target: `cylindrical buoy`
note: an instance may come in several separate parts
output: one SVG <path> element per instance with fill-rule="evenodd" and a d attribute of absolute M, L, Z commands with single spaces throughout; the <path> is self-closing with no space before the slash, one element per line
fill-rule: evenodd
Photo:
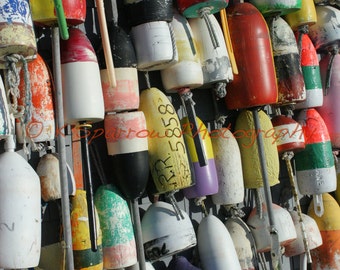
<path fill-rule="evenodd" d="M 33 24 L 29 2 L 28 0 L 21 0 L 17 1 L 11 0 L 2 0 L 0 3 L 0 8 L 2 11 L 0 15 L 0 33 L 1 37 L 0 48 L 0 68 L 5 69 L 7 64 L 6 56 L 13 55 L 20 55 L 28 60 L 30 60 L 34 58 L 37 52 L 36 36 L 33 28 Z"/>
<path fill-rule="evenodd" d="M 9 111 L 8 99 L 7 98 L 6 91 L 1 75 L 0 78 L 0 105 L 1 103 L 0 110 L 0 139 L 4 139 L 8 137 L 13 132 L 12 129 L 11 125 L 12 125 L 10 116 Z"/>
<path fill-rule="evenodd" d="M 235 138 L 228 128 L 222 128 L 211 131 L 210 135 L 214 156 L 219 188 L 218 187 L 218 192 L 212 195 L 212 200 L 215 205 L 227 205 L 241 203 L 244 198 L 244 188 L 241 156 L 239 147 Z"/>
<path fill-rule="evenodd" d="M 221 10 L 221 9 L 226 8 L 229 2 L 228 0 L 177 0 L 177 7 L 178 9 L 185 17 L 190 18 L 195 18 L 200 17 L 203 10 L 207 9 L 209 13 L 210 14 L 214 14 Z"/>
<path fill-rule="evenodd" d="M 314 1 L 312 0 L 302 0 L 301 3 L 301 8 L 298 10 L 287 14 L 284 18 L 290 26 L 294 32 L 295 31 L 297 30 L 301 27 L 307 25 L 312 25 L 316 23 L 317 19 L 316 11 Z"/>
<path fill-rule="evenodd" d="M 196 246 L 197 241 L 194 229 L 190 219 L 186 212 L 181 210 L 183 217 L 179 219 L 171 204 L 159 201 L 150 205 L 144 214 L 141 222 L 143 239 L 146 259 L 152 262 L 167 257 Z M 166 226 L 167 230 L 163 230 Z"/>
<path fill-rule="evenodd" d="M 186 148 L 179 119 L 175 109 L 163 92 L 156 88 L 152 88 L 141 91 L 139 110 L 144 112 L 146 123 L 148 130 L 142 132 L 147 134 L 148 141 L 149 161 L 150 170 L 158 193 L 164 193 L 189 187 L 193 184 L 191 176 L 191 172 Z"/>
<path fill-rule="evenodd" d="M 240 149 L 242 164 L 242 168 L 244 179 L 244 184 L 245 188 L 258 188 L 263 186 L 263 175 L 262 177 L 257 141 L 258 132 L 262 132 L 264 144 L 265 158 L 266 159 L 267 171 L 269 178 L 269 185 L 273 186 L 279 183 L 279 165 L 278 150 L 276 145 L 274 136 L 275 132 L 271 121 L 264 111 L 259 111 L 259 120 L 261 124 L 261 130 L 255 130 L 255 127 L 252 112 L 248 110 L 243 110 L 236 119 L 235 130 L 233 134 L 237 141 Z"/>
<path fill-rule="evenodd" d="M 268 0 L 264 1 L 258 0 L 251 0 L 250 3 L 254 5 L 263 15 L 263 16 L 268 17 L 278 15 L 285 15 L 289 13 L 294 12 L 300 9 L 301 9 L 302 1 L 300 0 L 292 0 L 294 1 L 286 0 L 273 0 L 275 1 Z"/>
<path fill-rule="evenodd" d="M 268 252 L 271 248 L 271 240 L 270 233 L 268 227 L 269 222 L 268 219 L 268 215 L 267 206 L 264 204 L 262 204 L 262 216 L 259 215 L 261 210 L 256 207 L 254 207 L 248 217 L 246 222 L 249 227 L 250 228 L 255 239 L 256 244 L 257 252 Z M 276 221 L 276 228 L 278 232 L 280 246 L 285 246 L 292 241 L 297 238 L 297 235 L 293 221 L 288 211 L 278 205 L 273 203 L 272 205 L 273 211 L 274 216 Z"/>
<path fill-rule="evenodd" d="M 91 248 L 91 244 L 89 232 L 89 224 L 87 206 L 86 195 L 86 191 L 84 190 L 77 189 L 75 196 L 73 196 L 71 201 L 72 205 L 71 214 L 72 238 L 72 242 L 74 258 L 74 267 L 79 270 L 81 269 L 98 270 L 103 269 L 103 257 L 102 242 L 102 238 L 97 211 L 95 211 L 95 218 L 97 225 L 97 250 L 92 252 Z"/>
<path fill-rule="evenodd" d="M 103 267 L 106 269 L 117 269 L 131 266 L 137 262 L 136 247 L 135 238 L 128 205 L 121 195 L 117 188 L 110 184 L 100 186 L 97 190 L 94 197 L 95 204 L 98 214 L 100 223 L 100 227 L 102 231 L 103 255 Z"/>
<path fill-rule="evenodd" d="M 276 16 L 278 17 L 268 18 L 267 21 L 272 43 L 272 47 L 278 87 L 278 104 L 281 105 L 293 104 L 304 101 L 306 98 L 306 91 L 300 63 L 300 56 L 297 44 L 293 31 L 286 21 L 282 17 Z"/>
<path fill-rule="evenodd" d="M 36 25 L 43 26 L 51 26 L 57 22 L 57 17 L 55 9 L 54 1 L 48 0 L 50 1 L 42 0 L 29 0 L 31 8 L 33 21 Z M 79 0 L 75 1 L 69 0 L 62 0 L 62 2 L 65 18 L 69 25 L 78 25 L 84 22 L 86 17 L 86 0 Z"/>
<path fill-rule="evenodd" d="M 339 114 L 340 112 L 339 107 L 337 102 L 340 98 L 338 90 L 340 86 L 340 78 L 339 74 L 340 70 L 340 56 L 335 54 L 330 76 L 331 76 L 329 88 L 326 93 L 323 97 L 323 103 L 321 107 L 316 108 L 318 112 L 323 119 L 327 127 L 331 142 L 333 148 L 337 149 L 340 148 L 340 130 L 339 126 L 340 122 Z M 320 61 L 320 69 L 322 81 L 325 82 L 328 68 L 328 64 L 330 60 L 331 55 L 324 55 Z"/>
<path fill-rule="evenodd" d="M 190 127 L 190 123 L 187 117 L 186 117 L 181 120 L 183 129 L 183 133 L 193 167 L 194 172 L 195 176 L 195 183 L 193 186 L 183 189 L 184 196 L 189 199 L 202 197 L 214 194 L 218 192 L 218 181 L 217 174 L 212 146 L 210 136 L 208 130 L 202 121 L 197 117 L 197 121 L 199 129 L 199 134 L 192 134 Z M 193 136 L 201 136 L 203 143 L 204 148 L 203 150 L 207 158 L 207 166 L 200 166 L 194 144 Z"/>
<path fill-rule="evenodd" d="M 31 120 L 28 122 L 24 131 L 21 130 L 22 126 L 19 120 L 16 124 L 18 142 L 23 144 L 23 135 L 29 138 L 34 142 L 42 142 L 55 140 L 55 127 L 54 108 L 52 95 L 53 85 L 53 80 L 50 72 L 43 58 L 38 53 L 36 59 L 30 61 L 27 65 L 30 83 L 30 95 L 32 100 L 31 107 Z M 20 96 L 18 100 L 18 106 L 25 106 L 28 97 L 25 89 L 26 85 L 24 70 L 21 68 L 20 77 L 20 83 L 18 87 L 20 91 Z"/>
<path fill-rule="evenodd" d="M 315 249 L 311 250 L 311 254 L 313 263 L 312 265 L 314 270 L 323 269 L 338 269 L 340 266 L 339 258 L 340 250 L 339 237 L 340 239 L 340 211 L 339 206 L 335 199 L 328 193 L 322 194 L 322 198 L 324 206 L 324 214 L 320 217 L 315 215 L 314 202 L 312 201 L 308 209 L 308 213 L 316 222 L 318 226 L 319 230 L 321 234 L 323 244 Z"/>
<path fill-rule="evenodd" d="M 69 34 L 70 36 L 68 40 L 62 40 L 60 45 L 61 47 L 61 63 L 62 83 L 64 112 L 65 124 L 76 124 L 82 121 L 98 122 L 104 119 L 104 105 L 99 66 L 95 52 L 87 36 L 79 28 L 69 28 Z M 82 77 L 78 75 L 82 73 Z"/>
<path fill-rule="evenodd" d="M 233 241 L 226 227 L 223 222 L 213 215 L 209 214 L 209 215 L 203 218 L 200 223 L 198 229 L 197 236 L 197 240 L 198 250 L 203 270 L 204 269 L 209 269 L 222 270 L 228 268 L 238 270 L 242 270 L 238 258 L 237 253 L 234 246 Z"/>
<path fill-rule="evenodd" d="M 239 74 L 234 74 L 233 81 L 228 84 L 228 89 L 225 100 L 228 110 L 246 108 L 276 103 L 278 96 L 278 90 L 275 71 L 273 55 L 270 37 L 267 24 L 262 15 L 251 3 L 237 3 L 227 8 L 228 22 L 232 44 L 238 68 Z"/>
<path fill-rule="evenodd" d="M 5 143 L 5 152 L 0 155 L 0 167 L 1 171 L 0 182 L 0 239 L 0 267 L 6 269 L 18 269 L 38 266 L 41 248 L 41 211 L 40 188 L 39 177 L 25 159 L 15 152 L 15 144 L 12 136 L 9 136 Z"/>

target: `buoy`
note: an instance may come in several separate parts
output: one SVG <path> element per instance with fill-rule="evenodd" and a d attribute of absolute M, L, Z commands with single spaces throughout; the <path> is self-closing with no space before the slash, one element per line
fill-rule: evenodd
<path fill-rule="evenodd" d="M 261 171 L 258 148 L 256 139 L 260 131 L 254 129 L 255 127 L 252 112 L 248 110 L 242 110 L 236 120 L 235 129 L 233 134 L 238 143 L 241 155 L 243 176 L 244 178 L 244 184 L 245 188 L 258 188 L 263 186 L 263 177 Z M 265 156 L 269 179 L 269 185 L 272 186 L 279 183 L 279 166 L 278 151 L 274 137 L 275 131 L 271 122 L 271 121 L 264 111 L 260 110 L 258 114 L 261 125 L 262 133 L 264 144 Z"/>
<path fill-rule="evenodd" d="M 263 16 L 267 17 L 279 15 L 280 16 L 285 15 L 289 13 L 294 12 L 300 9 L 301 9 L 302 1 L 300 0 L 295 0 L 291 1 L 287 0 L 277 0 L 273 1 L 267 0 L 268 1 L 255 0 L 251 0 L 250 3 L 254 5 L 263 15 Z"/>
<path fill-rule="evenodd" d="M 340 131 L 339 126 L 340 120 L 338 117 L 339 110 L 336 101 L 340 98 L 337 90 L 340 86 L 339 81 L 340 61 L 340 57 L 337 53 L 334 58 L 330 75 L 330 83 L 329 87 L 327 91 L 323 97 L 323 103 L 321 107 L 316 108 L 318 112 L 323 119 L 327 127 L 331 142 L 333 148 L 337 149 L 340 148 Z M 329 61 L 332 56 L 328 55 L 324 55 L 320 61 L 320 70 L 321 74 L 322 82 L 325 82 L 329 66 L 328 65 Z"/>
<path fill-rule="evenodd" d="M 3 82 L 1 75 L 0 77 L 0 126 L 0 139 L 4 139 L 8 137 L 13 132 L 12 129 L 11 125 L 12 125 L 11 121 L 11 117 L 9 111 L 9 106 L 5 88 Z"/>
<path fill-rule="evenodd" d="M 309 108 L 301 111 L 297 117 L 298 122 L 302 125 L 305 139 L 305 149 L 295 154 L 296 174 L 298 188 L 301 194 L 306 195 L 314 195 L 315 199 L 314 202 L 318 204 L 314 207 L 318 215 L 322 215 L 323 210 L 322 201 L 320 195 L 323 193 L 334 191 L 336 188 L 336 173 L 329 134 L 323 119 L 317 111 L 313 108 Z"/>
<path fill-rule="evenodd" d="M 168 266 L 167 270 L 198 270 L 200 269 L 190 263 L 186 257 L 178 255 L 179 256 L 174 256 L 169 263 Z"/>
<path fill-rule="evenodd" d="M 268 27 L 261 13 L 251 3 L 238 3 L 227 7 L 227 12 L 230 35 L 238 68 L 239 74 L 234 74 L 233 81 L 229 82 L 228 89 L 225 100 L 227 108 L 231 110 L 236 109 L 247 108 L 276 103 L 278 96 L 278 90 L 275 71 L 272 47 Z"/>
<path fill-rule="evenodd" d="M 304 79 L 305 86 L 306 90 L 306 100 L 295 104 L 295 109 L 302 109 L 314 107 L 319 107 L 323 105 L 324 98 L 322 84 L 319 61 L 318 55 L 314 46 L 308 35 L 304 34 L 301 38 L 302 39 L 301 46 L 301 58 L 300 62 Z M 297 40 L 299 38 L 296 34 Z"/>
<path fill-rule="evenodd" d="M 301 3 L 301 8 L 298 10 L 287 14 L 284 18 L 290 26 L 294 32 L 300 29 L 304 26 L 307 26 L 315 24 L 317 20 L 315 5 L 313 0 L 302 0 Z"/>
<path fill-rule="evenodd" d="M 24 142 L 23 136 L 27 137 L 34 142 L 43 142 L 55 140 L 55 126 L 54 109 L 52 93 L 53 87 L 53 80 L 50 72 L 43 58 L 38 53 L 36 59 L 30 61 L 27 65 L 30 83 L 30 93 L 27 93 L 25 77 L 23 68 L 20 72 L 20 83 L 18 87 L 20 91 L 20 96 L 18 100 L 18 105 L 24 107 L 30 102 L 28 97 L 31 97 L 31 119 L 25 126 L 25 130 L 22 130 L 22 123 L 19 121 L 16 122 L 17 137 L 19 144 Z"/>
<path fill-rule="evenodd" d="M 200 135 L 202 138 L 204 149 L 205 154 L 207 158 L 207 166 L 200 166 L 198 160 L 197 154 L 194 145 L 193 136 L 200 136 L 197 134 L 193 134 L 190 129 L 190 123 L 186 117 L 181 120 L 183 129 L 183 133 L 190 157 L 192 163 L 195 176 L 195 183 L 193 186 L 183 189 L 184 196 L 189 199 L 202 197 L 214 194 L 218 192 L 218 181 L 217 174 L 212 146 L 210 137 L 209 132 L 204 123 L 197 117 L 197 121 Z"/>
<path fill-rule="evenodd" d="M 128 205 L 116 187 L 110 184 L 108 185 L 101 185 L 97 190 L 94 197 L 95 203 L 99 218 L 100 226 L 102 232 L 103 254 L 103 267 L 106 269 L 116 269 L 131 266 L 137 262 L 136 247 L 135 238 Z"/>
<path fill-rule="evenodd" d="M 203 269 L 211 269 L 220 270 L 228 268 L 229 269 L 241 270 L 241 268 L 235 248 L 231 237 L 226 227 L 223 222 L 213 215 L 209 214 L 209 215 L 203 218 L 200 223 L 198 228 L 197 237 L 197 242 L 200 259 Z"/>
<path fill-rule="evenodd" d="M 32 60 L 35 56 L 37 52 L 37 47 L 36 40 L 31 13 L 30 5 L 28 0 L 21 0 L 17 1 L 11 0 L 2 0 L 0 3 L 0 8 L 2 11 L 0 17 L 0 33 L 1 37 L 0 52 L 0 68 L 4 69 L 8 68 L 7 65 L 8 59 L 5 58 L 8 56 L 18 55 L 20 56 L 28 61 Z"/>
<path fill-rule="evenodd" d="M 0 155 L 0 167 L 1 171 L 0 184 L 0 239 L 0 267 L 6 269 L 16 269 L 34 267 L 38 265 L 40 256 L 41 246 L 41 212 L 40 189 L 39 177 L 33 169 L 22 156 L 15 152 L 15 144 L 11 135 L 6 139 L 5 146 L 5 152 Z"/>
<path fill-rule="evenodd" d="M 229 2 L 228 0 L 177 0 L 177 7 L 178 9 L 185 17 L 190 18 L 194 18 L 201 17 L 202 13 L 206 12 L 206 14 L 214 14 L 220 11 L 221 9 L 226 8 Z"/>
<path fill-rule="evenodd" d="M 282 106 L 283 105 L 293 104 L 304 101 L 306 98 L 306 92 L 304 80 L 300 64 L 300 56 L 297 44 L 293 31 L 286 21 L 278 16 L 271 18 L 273 17 L 267 19 L 268 26 L 271 38 L 277 81 L 278 87 L 278 105 Z"/>
<path fill-rule="evenodd" d="M 103 95 L 101 86 L 100 73 L 97 58 L 93 48 L 87 36 L 79 28 L 70 28 L 69 31 L 70 38 L 67 40 L 62 40 L 60 45 L 61 47 L 61 64 L 63 99 L 65 124 L 76 124 L 83 121 L 97 122 L 104 119 L 104 106 Z M 82 77 L 78 75 L 82 73 Z"/>
<path fill-rule="evenodd" d="M 339 242 L 340 232 L 340 222 L 339 217 L 340 211 L 339 206 L 335 199 L 328 193 L 323 193 L 322 197 L 324 208 L 325 209 L 324 214 L 320 217 L 316 215 L 314 207 L 315 203 L 312 201 L 309 206 L 308 211 L 308 215 L 312 217 L 316 222 L 318 226 L 322 239 L 323 244 L 315 249 L 311 250 L 311 252 L 313 263 L 313 269 L 338 269 L 340 266 L 339 258 L 340 250 Z"/>
<path fill-rule="evenodd" d="M 164 193 L 189 187 L 193 184 L 191 174 L 188 156 L 182 132 L 180 121 L 173 106 L 163 92 L 156 88 L 149 88 L 141 92 L 139 110 L 144 112 L 146 120 L 148 142 L 149 160 L 149 164 L 152 177 L 156 187 L 156 193 Z"/>
<path fill-rule="evenodd" d="M 299 221 L 300 219 L 299 214 L 295 211 L 289 211 L 290 214 L 294 223 L 296 232 L 297 234 L 297 238 L 285 246 L 285 250 L 284 254 L 288 257 L 296 256 L 302 254 L 306 252 L 305 247 L 303 233 L 300 227 Z M 312 250 L 322 245 L 322 238 L 317 224 L 315 220 L 311 217 L 306 214 L 302 213 L 302 216 L 305 229 L 306 236 L 308 243 L 308 249 Z"/>
<path fill-rule="evenodd" d="M 152 262 L 168 257 L 190 248 L 196 246 L 197 241 L 194 229 L 190 219 L 185 211 L 181 210 L 183 218 L 178 219 L 177 214 L 174 210 L 172 205 L 165 202 L 159 201 L 150 205 L 145 212 L 141 222 L 143 239 L 146 259 Z M 167 230 L 163 230 L 166 226 Z"/>
<path fill-rule="evenodd" d="M 252 210 L 248 217 L 246 222 L 251 230 L 255 240 L 256 244 L 257 252 L 268 252 L 271 248 L 271 238 L 270 233 L 268 227 L 269 222 L 268 215 L 267 206 L 264 204 L 261 205 L 261 211 L 256 205 Z M 293 221 L 288 211 L 278 205 L 273 203 L 272 205 L 274 217 L 276 221 L 276 228 L 278 232 L 280 246 L 285 246 L 298 237 L 297 235 Z"/>
<path fill-rule="evenodd" d="M 75 195 L 71 199 L 72 206 L 71 213 L 72 238 L 72 242 L 74 257 L 74 265 L 75 269 L 83 269 L 98 270 L 103 269 L 103 257 L 102 242 L 102 238 L 97 211 L 95 211 L 96 220 L 97 226 L 96 225 L 98 238 L 97 239 L 97 247 L 98 247 L 96 251 L 92 251 L 89 230 L 89 222 L 87 210 L 86 191 L 84 190 L 77 189 Z"/>
<path fill-rule="evenodd" d="M 239 146 L 234 136 L 228 128 L 221 128 L 212 131 L 210 134 L 218 180 L 218 192 L 212 195 L 212 200 L 215 205 L 229 205 L 243 202 L 244 196 L 244 190 L 242 166 L 241 154 L 240 151 Z"/>
<path fill-rule="evenodd" d="M 111 51 L 115 67 L 116 87 L 111 87 L 108 74 L 106 67 L 101 69 L 100 72 L 103 94 L 104 100 L 105 112 L 117 112 L 138 109 L 139 105 L 139 92 L 137 68 L 137 59 L 131 39 L 123 29 L 115 25 L 109 25 L 109 32 L 111 48 Z"/>

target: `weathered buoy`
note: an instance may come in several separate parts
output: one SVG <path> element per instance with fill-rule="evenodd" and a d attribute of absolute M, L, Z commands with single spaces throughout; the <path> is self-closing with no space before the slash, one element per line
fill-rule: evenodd
<path fill-rule="evenodd" d="M 99 66 L 95 52 L 87 36 L 79 28 L 69 28 L 69 34 L 70 36 L 68 40 L 62 40 L 60 45 L 61 47 L 61 64 L 63 99 L 65 124 L 76 124 L 83 121 L 97 122 L 104 119 L 104 105 Z M 78 75 L 82 73 L 82 77 Z"/>
<path fill-rule="evenodd" d="M 141 222 L 144 247 L 146 259 L 152 262 L 172 255 L 196 246 L 197 241 L 194 229 L 190 219 L 186 212 L 181 210 L 183 217 L 178 219 L 177 213 L 174 210 L 172 205 L 161 201 L 151 204 L 145 212 Z M 163 230 L 166 226 L 167 230 Z"/>
<path fill-rule="evenodd" d="M 0 182 L 0 228 L 0 267 L 6 269 L 16 269 L 33 267 L 38 266 L 41 248 L 41 211 L 40 188 L 39 177 L 33 169 L 22 156 L 15 152 L 15 144 L 11 135 L 6 139 L 5 146 L 5 152 L 0 155 L 0 167 L 1 171 Z"/>
<path fill-rule="evenodd" d="M 244 198 L 244 188 L 241 156 L 239 146 L 234 136 L 228 128 L 221 128 L 212 131 L 210 134 L 218 180 L 218 192 L 212 195 L 212 200 L 215 205 L 227 205 L 241 203 Z"/>
<path fill-rule="evenodd" d="M 301 3 L 301 8 L 298 10 L 287 14 L 284 18 L 290 26 L 294 32 L 295 31 L 296 31 L 307 25 L 307 26 L 315 24 L 317 20 L 315 5 L 313 0 L 302 0 Z"/>
<path fill-rule="evenodd" d="M 209 269 L 222 270 L 228 268 L 237 270 L 241 270 L 241 268 L 235 248 L 233 242 L 229 233 L 226 227 L 223 222 L 213 215 L 210 214 L 202 219 L 199 225 L 197 235 L 197 242 L 200 259 L 203 269 Z"/>
<path fill-rule="evenodd" d="M 98 188 L 95 194 L 94 199 L 99 218 L 100 226 L 102 231 L 103 259 L 103 267 L 106 269 L 116 269 L 131 266 L 137 262 L 136 247 L 135 238 L 128 205 L 126 201 L 125 201 L 116 187 L 110 184 L 111 185 L 103 185 Z"/>
<path fill-rule="evenodd" d="M 279 15 L 285 15 L 289 13 L 294 12 L 300 9 L 301 9 L 302 1 L 300 0 L 295 0 L 291 1 L 287 0 L 276 0 L 272 1 L 268 0 L 264 1 L 258 0 L 251 0 L 250 3 L 254 5 L 263 15 L 263 16 L 267 17 Z"/>
<path fill-rule="evenodd" d="M 268 27 L 261 13 L 251 3 L 237 3 L 227 8 L 228 22 L 232 44 L 238 68 L 239 74 L 234 74 L 234 78 L 228 85 L 228 89 L 225 100 L 227 108 L 231 110 L 236 109 L 247 108 L 276 103 L 278 96 L 278 90 L 275 71 L 273 55 Z"/>

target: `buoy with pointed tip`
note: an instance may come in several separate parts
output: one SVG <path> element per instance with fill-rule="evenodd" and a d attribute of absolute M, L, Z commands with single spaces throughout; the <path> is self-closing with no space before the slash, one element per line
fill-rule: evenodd
<path fill-rule="evenodd" d="M 280 16 L 285 15 L 298 10 L 301 9 L 302 1 L 303 0 L 292 0 L 294 1 L 286 0 L 273 0 L 275 1 L 268 0 L 264 1 L 258 0 L 251 0 L 250 3 L 254 5 L 263 15 L 265 17 L 275 16 L 279 15 Z"/>

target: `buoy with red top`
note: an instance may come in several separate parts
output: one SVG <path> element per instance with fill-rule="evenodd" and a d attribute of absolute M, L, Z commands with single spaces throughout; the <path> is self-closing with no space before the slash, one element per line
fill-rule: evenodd
<path fill-rule="evenodd" d="M 325 210 L 323 215 L 321 217 L 316 215 L 314 207 L 315 203 L 312 201 L 309 206 L 308 211 L 308 215 L 312 217 L 316 222 L 318 226 L 322 239 L 322 245 L 316 248 L 311 251 L 312 259 L 313 260 L 312 269 L 319 270 L 338 269 L 340 266 L 339 256 L 340 252 L 340 246 L 339 242 L 340 234 L 340 219 L 339 221 L 340 211 L 339 206 L 335 199 L 328 193 L 322 194 L 322 198 Z"/>
<path fill-rule="evenodd" d="M 273 55 L 271 44 L 270 36 L 266 22 L 261 14 L 256 7 L 249 3 L 236 3 L 227 7 L 227 15 L 232 45 L 237 63 L 239 74 L 234 74 L 234 78 L 228 85 L 228 89 L 225 100 L 227 108 L 231 110 L 259 106 L 276 103 L 278 96 L 278 90 L 275 71 Z"/>
<path fill-rule="evenodd" d="M 6 269 L 16 269 L 34 267 L 38 265 L 40 256 L 41 246 L 41 202 L 39 177 L 27 161 L 15 151 L 15 145 L 12 134 L 6 138 L 4 149 L 6 151 L 0 155 L 0 167 L 1 171 L 0 184 L 0 222 L 1 226 L 0 233 L 0 267 Z"/>
<path fill-rule="evenodd" d="M 305 139 L 305 149 L 295 154 L 296 174 L 297 182 L 300 193 L 304 195 L 313 195 L 315 204 L 314 208 L 317 215 L 322 216 L 323 208 L 321 197 L 322 193 L 330 192 L 336 190 L 336 173 L 329 134 L 324 121 L 318 112 L 313 108 L 301 110 L 297 117 L 297 121 L 302 125 Z"/>
<path fill-rule="evenodd" d="M 128 205 L 116 187 L 111 184 L 106 185 L 101 185 L 97 190 L 94 197 L 95 203 L 99 218 L 100 226 L 102 233 L 103 257 L 103 267 L 106 269 L 115 269 L 127 267 L 133 265 L 137 262 L 136 245 L 132 223 Z"/>
<path fill-rule="evenodd" d="M 330 82 L 329 87 L 325 93 L 323 97 L 323 103 L 321 107 L 316 108 L 318 112 L 323 119 L 327 127 L 328 132 L 331 140 L 332 148 L 336 149 L 340 148 L 340 130 L 339 128 L 340 120 L 338 116 L 340 112 L 339 107 L 337 102 L 340 98 L 338 90 L 340 86 L 339 82 L 340 62 L 340 57 L 338 53 L 334 58 L 330 75 Z M 327 80 L 327 76 L 331 55 L 324 55 L 319 62 L 322 82 L 324 82 Z"/>
<path fill-rule="evenodd" d="M 278 87 L 278 105 L 281 106 L 301 102 L 306 99 L 306 92 L 304 80 L 300 64 L 300 56 L 297 44 L 293 31 L 286 21 L 278 16 L 267 18 L 267 22 L 271 38 L 272 47 Z"/>
<path fill-rule="evenodd" d="M 289 13 L 294 12 L 300 9 L 301 9 L 302 1 L 300 0 L 295 0 L 291 1 L 287 0 L 277 0 L 273 1 L 267 0 L 268 1 L 255 0 L 251 0 L 250 3 L 254 5 L 263 15 L 263 16 L 267 17 L 279 15 L 280 16 L 285 15 Z"/>
<path fill-rule="evenodd" d="M 17 138 L 19 143 L 24 143 L 24 136 L 30 139 L 30 141 L 37 142 L 53 141 L 55 137 L 55 128 L 54 107 L 52 94 L 53 88 L 53 81 L 50 70 L 48 68 L 43 58 L 38 53 L 36 59 L 30 61 L 27 65 L 30 83 L 30 89 L 27 89 L 27 83 L 25 80 L 25 71 L 21 68 L 20 75 L 20 83 L 18 87 L 20 91 L 20 96 L 18 100 L 18 105 L 24 107 L 25 107 L 31 96 L 31 119 L 27 124 L 23 126 L 20 120 L 16 122 L 16 130 Z M 30 94 L 26 92 L 30 90 Z"/>
<path fill-rule="evenodd" d="M 197 237 L 198 252 L 200 257 L 201 264 L 203 269 L 213 269 L 218 270 L 229 269 L 241 270 L 240 262 L 239 262 L 236 250 L 231 237 L 226 227 L 221 220 L 220 220 L 215 216 L 210 214 L 204 217 L 201 221 L 198 228 Z"/>
<path fill-rule="evenodd" d="M 324 99 L 322 83 L 320 70 L 319 59 L 315 48 L 313 44 L 308 35 L 304 34 L 301 38 L 301 53 L 300 62 L 305 84 L 306 92 L 306 100 L 295 104 L 295 109 L 301 109 L 315 107 L 319 107 L 323 105 L 323 101 Z M 296 38 L 299 38 L 296 33 Z"/>
<path fill-rule="evenodd" d="M 33 59 L 37 52 L 37 47 L 36 40 L 31 13 L 30 5 L 28 0 L 21 0 L 17 1 L 13 0 L 2 0 L 0 3 L 0 8 L 2 11 L 0 17 L 0 34 L 2 38 L 0 46 L 0 68 L 4 69 L 8 68 L 7 64 L 13 63 L 14 62 L 7 57 L 14 57 L 29 61 Z"/>
<path fill-rule="evenodd" d="M 97 227 L 96 225 L 98 239 L 96 239 L 97 243 L 98 250 L 94 251 L 91 249 L 91 245 L 89 229 L 89 220 L 87 208 L 86 191 L 77 188 L 75 196 L 71 198 L 72 207 L 71 212 L 72 239 L 72 243 L 74 258 L 74 265 L 75 269 L 81 269 L 98 270 L 103 269 L 103 259 L 102 240 L 102 236 L 97 211 L 95 210 L 96 219 Z"/>

